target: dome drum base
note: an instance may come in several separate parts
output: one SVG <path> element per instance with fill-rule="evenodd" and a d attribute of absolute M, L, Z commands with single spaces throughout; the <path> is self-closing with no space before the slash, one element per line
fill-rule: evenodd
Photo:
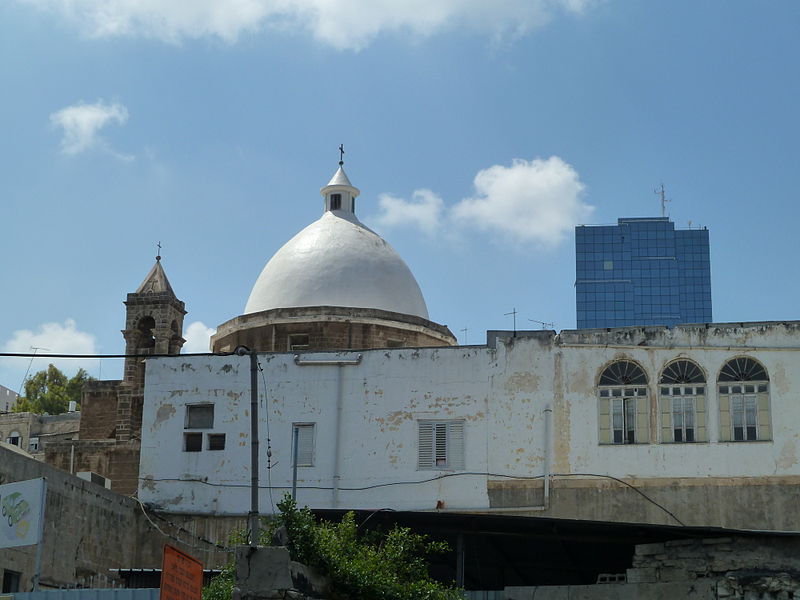
<path fill-rule="evenodd" d="M 432 347 L 456 345 L 456 339 L 447 327 L 416 316 L 369 308 L 325 306 L 312 307 L 280 308 L 242 315 L 220 325 L 216 333 L 211 339 L 212 352 L 230 352 L 240 345 L 262 352 L 321 351 L 330 350 L 359 350 L 394 347 Z"/>

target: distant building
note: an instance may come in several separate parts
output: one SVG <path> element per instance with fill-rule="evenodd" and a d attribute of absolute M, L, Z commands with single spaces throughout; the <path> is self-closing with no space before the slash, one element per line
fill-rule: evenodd
<path fill-rule="evenodd" d="M 49 443 L 61 442 L 73 440 L 77 437 L 81 413 L 72 411 L 57 415 L 41 415 L 29 412 L 11 413 L 0 415 L 0 441 L 20 448 L 39 460 L 44 460 L 44 448 Z"/>
<path fill-rule="evenodd" d="M 19 396 L 16 392 L 4 386 L 0 385 L 0 413 L 11 412 L 16 401 Z"/>
<path fill-rule="evenodd" d="M 620 218 L 617 225 L 601 226 L 580 226 L 576 228 L 576 308 L 578 329 L 658 325 L 672 326 L 679 324 L 712 322 L 709 237 L 707 229 L 676 230 L 673 223 L 666 217 L 654 218 Z"/>

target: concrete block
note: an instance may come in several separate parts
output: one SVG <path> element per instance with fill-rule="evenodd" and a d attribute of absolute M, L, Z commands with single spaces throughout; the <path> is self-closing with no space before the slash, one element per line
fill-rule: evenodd
<path fill-rule="evenodd" d="M 702 539 L 702 544 L 707 545 L 711 545 L 726 544 L 730 543 L 734 540 L 729 537 L 721 537 L 717 538 L 706 538 Z"/>
<path fill-rule="evenodd" d="M 650 567 L 648 568 L 635 568 L 627 570 L 627 579 L 628 583 L 650 583 L 658 581 L 658 570 L 654 567 Z"/>
<path fill-rule="evenodd" d="M 653 555 L 660 554 L 664 552 L 665 548 L 663 543 L 654 543 L 650 544 L 640 544 L 635 547 L 635 554 L 639 556 Z"/>
<path fill-rule="evenodd" d="M 265 597 L 277 590 L 291 589 L 293 585 L 289 564 L 290 560 L 288 549 L 284 547 L 271 547 L 252 549 L 248 547 L 238 547 L 235 552 L 236 562 L 236 579 L 243 594 L 256 594 Z"/>
<path fill-rule="evenodd" d="M 670 540 L 665 542 L 663 546 L 670 547 L 690 546 L 696 544 L 696 541 L 691 539 L 680 539 L 678 540 Z"/>
<path fill-rule="evenodd" d="M 686 582 L 690 580 L 690 574 L 686 569 L 673 567 L 664 567 L 659 569 L 658 568 L 659 581 L 664 582 Z"/>

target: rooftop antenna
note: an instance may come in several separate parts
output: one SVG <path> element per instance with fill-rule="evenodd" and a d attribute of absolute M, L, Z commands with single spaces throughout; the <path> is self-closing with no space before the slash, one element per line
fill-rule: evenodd
<path fill-rule="evenodd" d="M 534 319 L 527 319 L 540 325 L 543 330 L 547 329 L 548 327 L 553 330 L 555 330 L 555 324 L 553 323 L 548 322 L 544 322 Z"/>
<path fill-rule="evenodd" d="M 468 331 L 468 329 L 465 325 L 464 329 L 459 330 L 464 333 L 464 345 L 467 345 L 468 343 L 468 339 L 467 335 Z"/>
<path fill-rule="evenodd" d="M 654 189 L 654 193 L 660 197 L 661 207 L 661 214 L 662 218 L 666 216 L 666 204 L 671 202 L 671 199 L 667 199 L 665 195 L 665 187 L 662 181 L 659 188 Z"/>
<path fill-rule="evenodd" d="M 344 149 L 343 144 L 340 144 L 339 149 L 338 147 L 340 154 L 340 158 L 339 165 L 342 166 L 343 166 L 344 162 L 343 161 L 343 156 L 345 152 Z"/>
<path fill-rule="evenodd" d="M 22 379 L 18 392 L 18 396 L 21 396 L 22 389 L 29 373 L 32 363 L 35 357 L 38 350 L 42 350 L 50 352 L 51 350 L 46 348 L 30 346 L 30 349 L 34 351 L 32 355 L 25 373 Z"/>
<path fill-rule="evenodd" d="M 157 253 L 156 260 L 158 261 L 162 260 L 161 259 L 160 251 L 162 246 L 161 245 L 159 240 L 157 243 Z"/>
<path fill-rule="evenodd" d="M 512 315 L 513 319 L 513 331 L 515 336 L 516 334 L 516 318 L 517 312 L 515 308 L 513 308 L 511 312 L 505 313 L 503 314 L 506 316 Z"/>

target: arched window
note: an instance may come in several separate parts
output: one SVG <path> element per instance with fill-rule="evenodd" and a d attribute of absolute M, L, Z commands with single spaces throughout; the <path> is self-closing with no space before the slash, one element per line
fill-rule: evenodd
<path fill-rule="evenodd" d="M 769 378 L 765 368 L 757 361 L 748 357 L 738 357 L 727 361 L 720 371 L 718 379 L 718 389 L 720 413 L 720 441 L 754 441 L 771 439 L 769 391 Z"/>
<path fill-rule="evenodd" d="M 645 443 L 649 442 L 649 404 L 647 396 L 647 376 L 639 365 L 631 361 L 619 360 L 608 365 L 600 374 L 598 386 L 599 426 L 599 443 L 604 444 L 624 444 Z"/>
<path fill-rule="evenodd" d="M 154 348 L 155 346 L 154 329 L 156 325 L 154 318 L 151 316 L 145 316 L 140 319 L 137 325 L 137 329 L 139 334 L 138 345 L 139 350 Z"/>
<path fill-rule="evenodd" d="M 701 368 L 691 360 L 679 359 L 668 363 L 662 372 L 659 382 L 662 442 L 699 442 L 707 440 L 706 417 L 705 376 Z"/>

